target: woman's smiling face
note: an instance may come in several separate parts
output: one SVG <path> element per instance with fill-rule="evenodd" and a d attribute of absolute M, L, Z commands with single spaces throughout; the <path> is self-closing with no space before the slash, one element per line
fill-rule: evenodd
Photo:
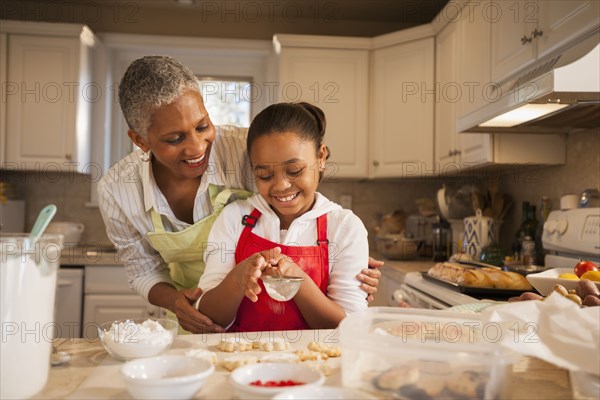
<path fill-rule="evenodd" d="M 146 138 L 136 134 L 135 143 L 145 151 L 152 151 L 154 167 L 165 169 L 176 178 L 192 179 L 200 177 L 207 170 L 211 147 L 215 137 L 215 128 L 209 117 L 200 94 L 195 91 L 187 91 L 173 102 L 160 108 L 154 112 Z"/>
<path fill-rule="evenodd" d="M 279 217 L 282 229 L 287 229 L 293 220 L 311 209 L 315 200 L 315 194 L 319 181 L 319 171 L 320 165 L 324 165 L 326 152 L 324 145 L 318 150 L 313 141 L 302 140 L 295 132 L 276 132 L 258 137 L 252 145 L 250 157 L 258 191 Z"/>

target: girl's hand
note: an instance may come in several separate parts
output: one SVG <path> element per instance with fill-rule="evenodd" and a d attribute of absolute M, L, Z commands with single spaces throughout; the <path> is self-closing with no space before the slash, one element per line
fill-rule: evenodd
<path fill-rule="evenodd" d="M 261 292 L 261 288 L 258 282 L 258 278 L 261 276 L 262 272 L 268 265 L 264 257 L 261 253 L 255 253 L 255 254 L 247 258 L 233 269 L 236 271 L 238 283 L 245 296 L 255 303 L 259 299 L 257 295 Z"/>
<path fill-rule="evenodd" d="M 287 276 L 302 277 L 303 272 L 299 266 L 288 256 L 281 253 L 281 248 L 277 247 L 274 248 L 262 253 L 269 265 L 263 270 L 263 274 L 267 275 L 278 276 L 282 275 Z"/>
<path fill-rule="evenodd" d="M 368 269 L 363 269 L 360 274 L 357 275 L 357 279 L 361 282 L 360 288 L 367 293 L 367 301 L 370 302 L 374 300 L 373 294 L 377 293 L 377 287 L 379 283 L 379 278 L 381 277 L 381 273 L 379 269 L 385 264 L 381 261 L 376 260 L 371 257 L 369 257 Z"/>

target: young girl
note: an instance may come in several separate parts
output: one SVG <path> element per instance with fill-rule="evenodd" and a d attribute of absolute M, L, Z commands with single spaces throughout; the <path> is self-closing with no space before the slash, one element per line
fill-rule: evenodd
<path fill-rule="evenodd" d="M 248 130 L 247 147 L 259 195 L 235 202 L 226 207 L 213 226 L 208 241 L 214 248 L 205 252 L 206 269 L 198 285 L 204 293 L 197 303 L 197 308 L 217 323 L 227 326 L 229 331 L 250 331 L 335 328 L 346 314 L 367 308 L 367 301 L 355 278 L 368 260 L 367 232 L 360 219 L 349 210 L 345 210 L 316 191 L 329 154 L 328 148 L 323 144 L 326 123 L 322 109 L 306 103 L 279 103 L 268 107 L 256 116 Z M 262 274 L 275 274 L 275 267 L 284 275 L 304 278 L 299 291 L 291 301 L 279 302 L 269 297 L 260 278 Z"/>

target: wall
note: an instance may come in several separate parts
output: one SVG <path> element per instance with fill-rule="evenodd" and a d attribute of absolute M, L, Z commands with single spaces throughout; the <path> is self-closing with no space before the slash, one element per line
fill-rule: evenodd
<path fill-rule="evenodd" d="M 539 209 L 540 200 L 543 195 L 549 197 L 552 203 L 553 209 L 559 209 L 559 202 L 562 195 L 568 193 L 580 194 L 585 188 L 595 188 L 600 190 L 600 128 L 580 133 L 571 133 L 567 140 L 567 163 L 562 166 L 545 167 L 529 166 L 524 168 L 507 171 L 503 176 L 501 182 L 501 189 L 511 196 L 514 202 L 513 211 L 506 220 L 501 235 L 501 240 L 505 247 L 511 243 L 520 224 L 521 214 L 521 205 L 523 201 L 528 201 Z"/>

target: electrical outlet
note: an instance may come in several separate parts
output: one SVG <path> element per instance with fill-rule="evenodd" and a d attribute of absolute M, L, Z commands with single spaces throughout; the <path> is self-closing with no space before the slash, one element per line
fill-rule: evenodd
<path fill-rule="evenodd" d="M 345 209 L 352 209 L 352 196 L 349 194 L 344 194 L 342 195 L 341 195 L 339 200 L 340 204 L 341 207 Z"/>

